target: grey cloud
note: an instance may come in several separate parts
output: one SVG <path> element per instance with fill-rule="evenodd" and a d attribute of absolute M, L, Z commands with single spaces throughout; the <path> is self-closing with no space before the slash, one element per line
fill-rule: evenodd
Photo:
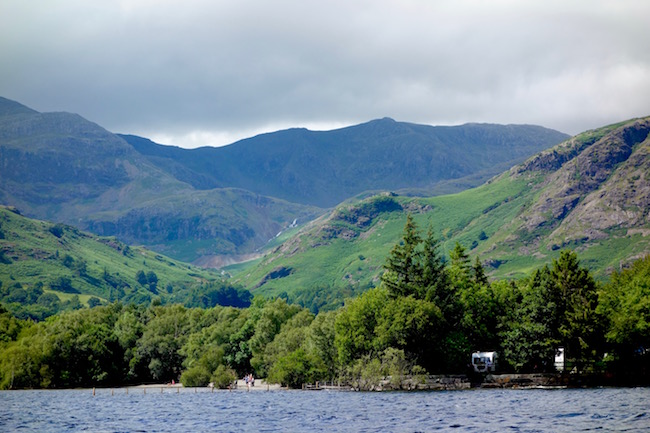
<path fill-rule="evenodd" d="M 535 123 L 573 133 L 605 123 L 650 114 L 650 52 L 647 48 L 650 32 L 645 21 L 650 14 L 650 3 L 640 0 L 618 1 L 417 1 L 211 1 L 32 2 L 5 0 L 0 6 L 0 49 L 5 67 L 0 70 L 0 94 L 44 111 L 63 110 L 76 112 L 112 130 L 133 133 L 149 132 L 176 138 L 203 130 L 235 137 L 238 131 L 258 130 L 265 125 L 350 124 L 383 116 L 432 124 L 483 121 L 506 123 Z"/>

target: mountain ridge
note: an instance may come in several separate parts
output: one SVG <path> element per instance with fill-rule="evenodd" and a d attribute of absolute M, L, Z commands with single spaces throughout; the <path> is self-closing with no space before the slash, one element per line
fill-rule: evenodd
<path fill-rule="evenodd" d="M 126 141 L 78 115 L 67 113 L 38 113 L 12 101 L 0 101 L 5 113 L 0 120 L 0 203 L 15 206 L 27 216 L 70 224 L 84 230 L 94 230 L 104 236 L 118 235 L 123 242 L 160 247 L 164 234 L 154 239 L 139 235 L 155 231 L 179 233 L 179 227 L 200 223 L 218 236 L 211 242 L 195 239 L 192 233 L 184 233 L 186 237 L 159 249 L 185 261 L 194 261 L 204 252 L 209 255 L 248 253 L 239 248 L 255 250 L 298 217 L 308 219 L 322 212 L 312 207 L 292 204 L 275 199 L 250 198 L 252 193 L 235 190 L 196 191 L 192 186 L 173 177 L 143 157 Z M 231 235 L 231 229 L 219 229 L 225 224 L 244 235 L 236 239 L 236 246 L 226 238 Z M 194 214 L 189 214 L 182 201 L 196 194 L 196 199 L 189 208 Z M 257 224 L 247 228 L 245 215 L 249 215 L 249 224 Z M 199 245 L 194 252 L 191 245 Z M 225 243 L 218 237 L 223 234 Z M 133 218 L 134 210 L 139 217 Z"/>
<path fill-rule="evenodd" d="M 524 158 L 564 137 L 561 133 L 540 127 L 481 125 L 437 128 L 382 119 L 332 131 L 286 130 L 250 138 L 224 148 L 203 148 L 194 150 L 166 147 L 138 137 L 116 135 L 76 114 L 64 113 L 40 113 L 13 101 L 1 99 L 0 109 L 0 203 L 16 206 L 28 216 L 66 223 L 107 236 L 118 236 L 122 241 L 152 247 L 172 257 L 190 262 L 221 263 L 232 257 L 255 254 L 280 232 L 320 216 L 326 209 L 309 203 L 334 204 L 369 191 L 402 190 L 422 194 L 456 191 L 479 184 L 486 178 L 510 166 L 514 158 Z M 426 135 L 435 130 L 443 138 Z M 459 149 L 458 143 L 472 147 Z M 420 180 L 410 182 L 416 174 Z"/>
<path fill-rule="evenodd" d="M 137 150 L 163 167 L 199 189 L 227 186 L 233 186 L 295 202 L 323 207 L 330 207 L 362 192 L 372 190 L 433 189 L 439 182 L 463 178 L 479 172 L 485 172 L 473 185 L 474 187 L 534 153 L 569 137 L 565 134 L 534 125 L 504 125 L 469 123 L 457 126 L 434 126 L 395 121 L 388 117 L 329 131 L 312 131 L 302 128 L 294 128 L 255 136 L 218 148 L 183 149 L 178 147 L 168 148 L 141 137 L 122 135 Z M 314 177 L 313 172 L 319 172 L 319 178 Z"/>

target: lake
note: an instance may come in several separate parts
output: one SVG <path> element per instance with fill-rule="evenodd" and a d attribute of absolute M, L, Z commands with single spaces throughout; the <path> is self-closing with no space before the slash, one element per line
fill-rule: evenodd
<path fill-rule="evenodd" d="M 0 391 L 0 432 L 48 432 L 71 431 L 114 432 L 175 432 L 232 431 L 289 432 L 312 431 L 343 432 L 425 432 L 433 431 L 520 432 L 568 432 L 585 431 L 650 432 L 650 388 L 491 390 L 368 393 L 335 391 L 209 391 L 205 389 L 154 389 L 130 388 L 127 394 L 125 389 L 97 389 L 94 397 L 91 390 L 38 391 Z"/>

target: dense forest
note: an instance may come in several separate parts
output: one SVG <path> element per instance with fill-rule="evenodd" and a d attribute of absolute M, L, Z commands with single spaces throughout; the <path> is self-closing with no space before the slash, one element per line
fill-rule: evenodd
<path fill-rule="evenodd" d="M 467 372 L 470 355 L 474 350 L 497 350 L 501 355 L 500 370 L 512 372 L 554 372 L 554 356 L 558 347 L 566 348 L 567 370 L 573 374 L 601 374 L 617 378 L 620 383 L 641 383 L 648 380 L 650 360 L 650 256 L 637 261 L 630 268 L 612 274 L 608 282 L 598 283 L 581 264 L 576 253 L 567 249 L 555 260 L 518 281 L 489 281 L 478 257 L 471 259 L 464 247 L 457 243 L 446 262 L 434 231 L 421 232 L 409 215 L 400 243 L 395 245 L 386 260 L 380 286 L 347 300 L 343 308 L 317 314 L 283 299 L 254 298 L 248 308 L 227 307 L 191 308 L 180 305 L 126 305 L 119 302 L 63 312 L 40 322 L 19 319 L 0 306 L 0 389 L 110 386 L 179 380 L 186 386 L 202 386 L 212 382 L 224 388 L 236 378 L 249 373 L 291 387 L 319 380 L 340 380 L 362 388 L 385 376 L 399 384 L 403 378 L 431 374 Z"/>

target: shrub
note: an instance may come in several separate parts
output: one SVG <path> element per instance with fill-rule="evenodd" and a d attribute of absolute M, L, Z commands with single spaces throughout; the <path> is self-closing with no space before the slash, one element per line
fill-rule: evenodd
<path fill-rule="evenodd" d="M 237 377 L 235 371 L 222 364 L 221 363 L 213 373 L 211 379 L 215 387 L 222 389 L 228 388 L 232 383 L 236 381 Z"/>
<path fill-rule="evenodd" d="M 52 226 L 48 229 L 50 233 L 54 235 L 55 237 L 60 238 L 63 236 L 64 232 L 64 226 L 61 224 L 57 224 Z"/>
<path fill-rule="evenodd" d="M 207 386 L 210 381 L 210 373 L 203 365 L 197 365 L 199 366 L 192 367 L 187 370 L 183 372 L 180 378 L 181 383 L 186 387 L 198 387 Z"/>

